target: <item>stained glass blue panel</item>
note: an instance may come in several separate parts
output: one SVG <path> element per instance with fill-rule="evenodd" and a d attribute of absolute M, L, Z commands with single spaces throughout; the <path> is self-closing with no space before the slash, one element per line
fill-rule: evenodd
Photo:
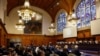
<path fill-rule="evenodd" d="M 95 0 L 91 0 L 91 5 L 95 5 Z"/>
<path fill-rule="evenodd" d="M 90 11 L 90 7 L 88 7 L 87 9 L 86 7 L 85 18 L 86 18 L 85 21 L 86 19 L 85 25 L 88 26 L 90 25 L 91 17 Z"/>
<path fill-rule="evenodd" d="M 95 19 L 96 15 L 96 9 L 95 0 L 81 0 L 81 1 L 76 10 L 76 15 L 78 19 L 77 26 L 78 28 L 87 27 L 85 26 L 90 26 L 90 21 Z"/>
<path fill-rule="evenodd" d="M 83 14 L 79 16 L 83 17 L 85 16 L 85 8 L 82 8 L 81 14 Z"/>
<path fill-rule="evenodd" d="M 81 17 L 81 27 L 84 27 L 85 23 L 85 18 L 83 17 Z"/>
<path fill-rule="evenodd" d="M 81 8 L 83 8 L 85 5 L 85 1 L 84 0 L 82 1 L 81 2 L 79 6 Z"/>
<path fill-rule="evenodd" d="M 78 9 L 77 9 L 76 13 L 76 17 L 79 18 L 80 16 L 79 15 L 80 13 Z"/>
<path fill-rule="evenodd" d="M 92 1 L 88 0 L 85 0 L 85 5 L 86 7 L 90 7 L 90 2 Z"/>
<path fill-rule="evenodd" d="M 81 28 L 81 20 L 80 18 L 77 22 L 77 27 L 80 28 Z"/>
<path fill-rule="evenodd" d="M 65 12 L 61 12 L 59 16 L 58 15 L 57 24 L 57 32 L 62 32 L 66 25 L 66 13 Z"/>
<path fill-rule="evenodd" d="M 94 5 L 92 5 L 91 8 L 92 20 L 94 20 L 96 16 L 96 6 Z"/>

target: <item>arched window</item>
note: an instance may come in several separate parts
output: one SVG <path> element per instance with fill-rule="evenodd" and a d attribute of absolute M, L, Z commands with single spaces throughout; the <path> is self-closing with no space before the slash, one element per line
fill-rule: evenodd
<path fill-rule="evenodd" d="M 66 18 L 67 16 L 65 12 L 61 12 L 58 16 L 57 21 L 57 31 L 58 33 L 62 33 L 64 28 L 65 28 L 67 21 L 66 23 Z"/>
<path fill-rule="evenodd" d="M 96 15 L 96 7 L 95 0 L 81 0 L 81 1 L 76 10 L 76 15 L 78 19 L 79 19 L 77 23 L 77 27 L 80 28 L 88 26 L 90 26 L 90 21 L 95 19 Z"/>

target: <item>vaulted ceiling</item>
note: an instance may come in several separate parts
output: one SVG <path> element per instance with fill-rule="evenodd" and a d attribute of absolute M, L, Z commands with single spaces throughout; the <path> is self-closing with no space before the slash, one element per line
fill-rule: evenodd
<path fill-rule="evenodd" d="M 61 9 L 65 9 L 68 13 L 73 10 L 73 7 L 76 1 L 77 0 L 29 0 L 31 6 L 35 6 L 40 8 L 44 10 L 49 13 L 53 20 L 55 17 L 57 12 Z M 18 6 L 19 6 L 23 5 L 25 0 L 7 0 L 7 15 L 9 15 L 9 12 L 14 8 Z"/>

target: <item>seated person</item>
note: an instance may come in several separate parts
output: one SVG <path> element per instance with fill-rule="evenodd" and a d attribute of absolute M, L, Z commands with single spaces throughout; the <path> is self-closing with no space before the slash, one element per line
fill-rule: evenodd
<path fill-rule="evenodd" d="M 72 53 L 76 55 L 77 56 L 81 56 L 81 54 L 78 48 L 78 45 L 75 45 L 73 49 L 72 47 Z"/>

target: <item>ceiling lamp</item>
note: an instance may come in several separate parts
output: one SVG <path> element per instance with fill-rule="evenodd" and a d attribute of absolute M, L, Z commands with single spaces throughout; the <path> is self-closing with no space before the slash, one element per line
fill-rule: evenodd
<path fill-rule="evenodd" d="M 22 20 L 28 21 L 32 19 L 32 17 L 35 17 L 35 13 L 36 15 L 35 11 L 32 11 L 34 10 L 30 7 L 29 0 L 25 0 L 24 6 L 23 6 L 18 10 L 18 14 L 20 18 L 21 16 Z"/>
<path fill-rule="evenodd" d="M 21 18 L 15 26 L 17 29 L 18 30 L 23 30 L 25 27 L 23 21 L 22 22 Z"/>
<path fill-rule="evenodd" d="M 68 20 L 71 24 L 76 26 L 77 21 L 78 19 L 76 17 L 75 11 L 73 9 L 71 13 L 70 11 L 70 14 L 68 16 Z"/>
<path fill-rule="evenodd" d="M 51 23 L 50 27 L 48 29 L 51 34 L 55 34 L 56 29 L 54 25 L 54 23 Z"/>

